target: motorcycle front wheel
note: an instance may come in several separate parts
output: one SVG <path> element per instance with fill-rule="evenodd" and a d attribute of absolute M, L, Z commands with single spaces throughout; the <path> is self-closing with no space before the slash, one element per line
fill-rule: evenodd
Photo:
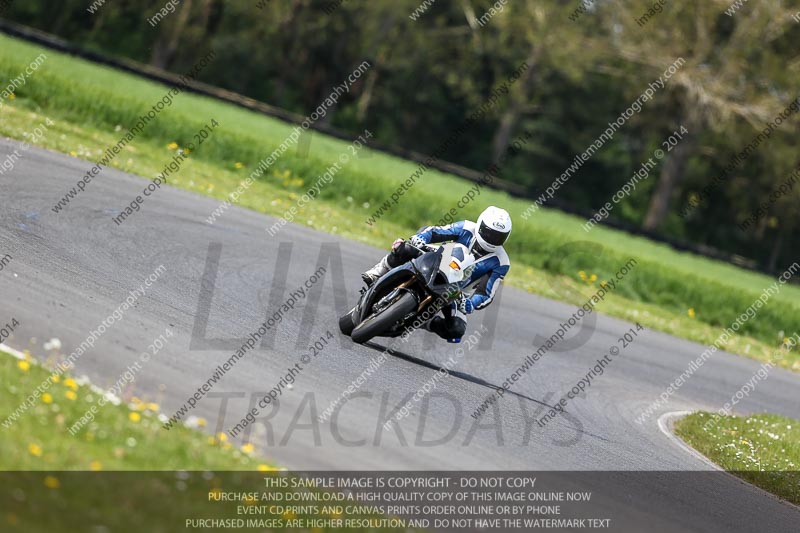
<path fill-rule="evenodd" d="M 356 309 L 354 308 L 345 315 L 339 318 L 339 326 L 341 333 L 345 335 L 350 336 L 353 330 L 357 324 L 355 322 L 353 317 L 355 313 Z"/>
<path fill-rule="evenodd" d="M 370 316 L 357 326 L 353 330 L 350 336 L 353 341 L 360 344 L 366 343 L 374 337 L 378 336 L 387 331 L 399 321 L 414 310 L 418 304 L 412 293 L 404 292 L 401 297 L 381 311 Z"/>

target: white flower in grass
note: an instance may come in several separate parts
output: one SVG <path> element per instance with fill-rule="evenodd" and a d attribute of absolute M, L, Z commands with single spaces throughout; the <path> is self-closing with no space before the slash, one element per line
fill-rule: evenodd
<path fill-rule="evenodd" d="M 46 351 L 55 350 L 60 350 L 62 346 L 60 339 L 56 338 L 51 338 L 49 341 L 45 342 L 43 346 Z"/>

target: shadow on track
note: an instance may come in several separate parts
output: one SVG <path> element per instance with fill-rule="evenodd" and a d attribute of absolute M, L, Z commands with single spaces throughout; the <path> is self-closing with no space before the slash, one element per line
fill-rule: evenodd
<path fill-rule="evenodd" d="M 393 350 L 370 341 L 363 345 L 376 350 L 386 351 L 394 356 L 412 363 L 437 371 L 443 371 L 454 377 L 488 388 L 495 390 L 499 390 L 503 388 L 470 374 L 454 370 L 449 370 L 427 361 L 394 349 Z M 541 401 L 511 390 L 506 390 L 506 394 L 510 394 L 536 403 L 551 409 L 555 409 L 555 407 Z"/>
<path fill-rule="evenodd" d="M 430 362 L 397 350 L 387 348 L 371 341 L 369 341 L 362 345 L 382 352 L 386 351 L 396 357 L 421 366 L 437 371 L 443 371 L 454 377 L 488 388 L 495 390 L 499 390 L 503 388 L 470 374 L 458 371 L 446 369 Z M 538 404 L 551 409 L 557 409 L 545 402 L 511 390 L 506 390 L 506 394 L 510 394 L 518 397 Z M 610 443 L 609 439 L 573 426 L 571 424 L 561 421 L 561 423 L 580 433 Z M 565 409 L 563 413 L 568 413 Z"/>

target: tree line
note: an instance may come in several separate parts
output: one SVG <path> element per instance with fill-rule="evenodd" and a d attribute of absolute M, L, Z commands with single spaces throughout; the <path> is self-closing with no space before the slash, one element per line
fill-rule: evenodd
<path fill-rule="evenodd" d="M 666 148 L 654 171 L 617 205 L 609 217 L 628 225 L 736 254 L 767 270 L 778 271 L 798 250 L 798 156 L 794 146 L 799 113 L 784 113 L 800 96 L 798 85 L 800 10 L 777 1 L 753 2 L 730 14 L 730 0 L 644 4 L 631 0 L 509 0 L 505 2 L 466 0 L 427 2 L 422 10 L 420 0 L 369 1 L 365 0 L 173 0 L 167 13 L 165 0 L 108 0 L 91 14 L 88 0 L 64 0 L 56 5 L 40 0 L 11 3 L 1 16 L 49 32 L 81 45 L 176 72 L 190 68 L 197 55 L 214 48 L 219 59 L 202 74 L 200 80 L 305 115 L 365 59 L 373 67 L 322 119 L 328 124 L 356 135 L 367 127 L 382 142 L 430 154 L 523 63 L 529 68 L 441 159 L 482 170 L 499 159 L 516 136 L 526 131 L 531 140 L 503 168 L 501 178 L 518 184 L 537 198 L 607 131 L 611 122 L 638 101 L 640 105 L 558 190 L 552 202 L 589 214 L 603 207 L 658 149 Z M 683 64 L 645 102 L 639 98 L 680 58 Z M 677 131 L 686 131 L 677 142 L 661 145 Z M 158 25 L 148 23 L 160 12 Z"/>

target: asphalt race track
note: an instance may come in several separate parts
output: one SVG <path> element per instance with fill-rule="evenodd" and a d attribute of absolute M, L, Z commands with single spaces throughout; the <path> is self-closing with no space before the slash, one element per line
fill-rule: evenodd
<path fill-rule="evenodd" d="M 212 226 L 205 221 L 220 201 L 166 186 L 147 198 L 140 211 L 118 226 L 111 220 L 147 186 L 146 180 L 107 168 L 58 215 L 50 209 L 92 165 L 86 161 L 35 148 L 25 152 L 12 171 L 0 176 L 0 256 L 13 256 L 0 273 L 0 322 L 15 316 L 21 325 L 6 344 L 46 358 L 43 342 L 58 337 L 68 355 L 162 263 L 166 270 L 148 292 L 77 361 L 75 375 L 87 375 L 96 385 L 108 388 L 167 326 L 177 335 L 143 368 L 128 393 L 158 402 L 170 417 L 211 375 L 321 264 L 327 268 L 326 276 L 289 312 L 275 330 L 238 362 L 188 414 L 208 418 L 208 430 L 228 431 L 298 362 L 310 344 L 330 330 L 336 338 L 298 374 L 292 388 L 281 393 L 279 407 L 268 406 L 247 436 L 266 455 L 294 470 L 407 470 L 654 471 L 711 470 L 709 464 L 682 447 L 659 428 L 659 417 L 668 412 L 699 409 L 716 410 L 752 377 L 760 363 L 719 352 L 660 411 L 639 425 L 635 420 L 705 347 L 656 332 L 645 331 L 596 379 L 584 396 L 568 403 L 566 413 L 540 428 L 534 421 L 582 378 L 632 324 L 600 315 L 582 347 L 546 354 L 503 398 L 477 421 L 469 415 L 533 351 L 535 335 L 550 336 L 576 308 L 506 287 L 502 292 L 495 326 L 487 310 L 484 343 L 458 357 L 455 346 L 438 341 L 429 333 L 417 332 L 368 378 L 357 394 L 334 415 L 335 423 L 314 421 L 356 379 L 389 342 L 381 338 L 370 346 L 358 346 L 338 334 L 337 317 L 357 299 L 361 271 L 375 263 L 383 251 L 290 223 L 272 239 L 265 230 L 275 219 L 233 206 Z M 646 524 L 654 531 L 797 531 L 800 510 L 724 474 L 700 478 L 688 477 L 679 491 L 658 482 L 657 475 L 636 486 L 607 475 L 595 494 L 604 514 Z M 739 414 L 767 411 L 796 417 L 800 409 L 800 376 L 775 368 L 769 379 L 736 407 Z M 407 401 L 452 356 L 458 359 L 453 371 L 393 429 L 381 428 L 388 415 Z M 204 276 L 211 298 L 204 332 L 201 294 Z M 0 160 L 20 145 L 0 140 Z M 476 314 L 467 332 L 480 329 L 482 314 Z"/>

